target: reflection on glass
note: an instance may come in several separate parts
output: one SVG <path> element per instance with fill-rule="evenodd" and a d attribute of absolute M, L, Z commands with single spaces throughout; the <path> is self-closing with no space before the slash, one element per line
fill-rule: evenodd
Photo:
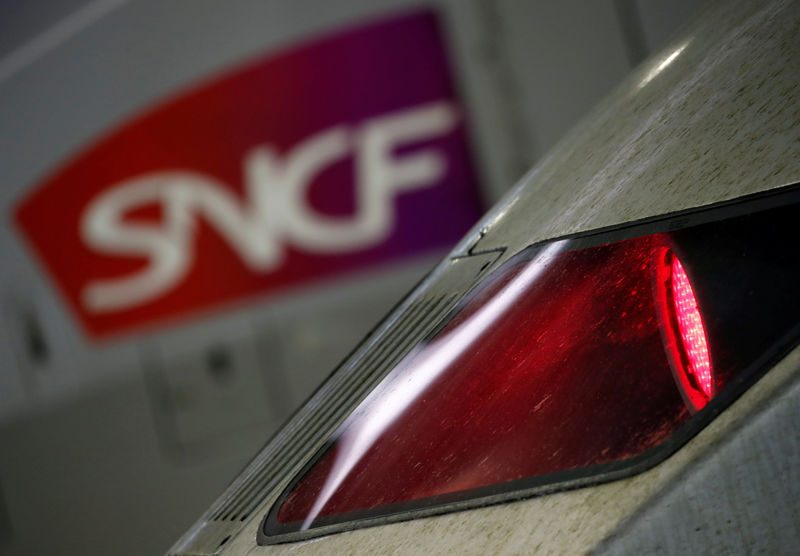
<path fill-rule="evenodd" d="M 437 331 L 415 347 L 359 405 L 280 498 L 265 521 L 265 534 L 273 535 L 488 496 L 591 476 L 647 456 L 703 413 L 703 408 L 738 375 L 756 376 L 756 367 L 795 342 L 800 299 L 796 284 L 800 264 L 785 245 L 800 211 L 794 203 L 670 231 L 666 220 L 658 233 L 636 237 L 636 228 L 533 246 L 518 254 L 476 287 Z"/>
<path fill-rule="evenodd" d="M 660 238 L 651 237 L 562 254 L 566 242 L 552 243 L 484 288 L 439 334 L 412 352 L 358 408 L 339 434 L 333 447 L 291 493 L 277 518 L 282 522 L 302 521 L 301 529 L 323 516 L 464 490 L 633 456 L 660 442 L 689 417 L 673 378 L 659 331 L 653 286 L 656 266 L 654 243 Z"/>

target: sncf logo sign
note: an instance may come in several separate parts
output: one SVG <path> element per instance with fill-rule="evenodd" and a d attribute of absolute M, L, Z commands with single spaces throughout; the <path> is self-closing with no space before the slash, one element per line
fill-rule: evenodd
<path fill-rule="evenodd" d="M 434 186 L 443 176 L 447 162 L 434 148 L 399 157 L 394 154 L 399 147 L 445 134 L 455 126 L 456 114 L 449 103 L 435 103 L 372 119 L 353 129 L 341 125 L 319 133 L 301 142 L 283 157 L 268 146 L 257 146 L 245 155 L 243 174 L 245 197 L 241 201 L 229 192 L 231 187 L 207 175 L 188 171 L 156 172 L 115 184 L 92 200 L 80 219 L 82 241 L 99 253 L 120 256 L 144 256 L 148 265 L 125 276 L 93 280 L 82 290 L 82 303 L 89 312 L 106 312 L 132 307 L 165 294 L 184 278 L 194 260 L 196 220 L 202 218 L 225 240 L 252 272 L 269 272 L 284 263 L 286 246 L 292 245 L 308 253 L 329 254 L 353 252 L 382 243 L 394 228 L 394 197 L 401 192 Z M 308 204 L 306 194 L 314 178 L 337 161 L 352 155 L 356 169 L 354 179 L 355 206 L 353 215 L 331 219 Z M 159 224 L 127 222 L 124 215 L 146 205 L 156 205 L 163 216 Z"/>
<path fill-rule="evenodd" d="M 436 18 L 428 10 L 349 31 L 263 59 L 204 84 L 170 100 L 119 128 L 57 171 L 18 205 L 16 222 L 88 332 L 97 338 L 165 320 L 174 320 L 219 305 L 271 292 L 453 244 L 482 212 L 464 130 L 464 115 L 454 90 Z"/>

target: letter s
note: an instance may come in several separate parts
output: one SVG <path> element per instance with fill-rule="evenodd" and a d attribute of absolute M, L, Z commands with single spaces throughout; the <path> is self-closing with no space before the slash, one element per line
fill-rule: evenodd
<path fill-rule="evenodd" d="M 209 178 L 185 172 L 166 172 L 151 174 L 121 182 L 92 202 L 83 213 L 81 221 L 81 235 L 87 245 L 98 251 L 116 255 L 145 256 L 149 261 L 149 266 L 130 276 L 91 281 L 82 292 L 83 304 L 91 312 L 105 312 L 124 309 L 159 296 L 179 281 L 188 268 L 191 260 L 191 240 L 193 226 L 192 197 L 198 185 L 205 185 Z M 159 225 L 126 221 L 122 218 L 130 209 L 158 202 L 162 206 L 163 222 Z"/>

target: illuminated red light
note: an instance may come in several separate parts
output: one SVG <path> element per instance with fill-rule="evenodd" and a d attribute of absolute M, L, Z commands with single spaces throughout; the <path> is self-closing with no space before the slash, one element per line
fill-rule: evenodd
<path fill-rule="evenodd" d="M 299 531 L 337 521 L 377 515 L 399 506 L 424 505 L 442 497 L 460 499 L 468 493 L 526 479 L 635 457 L 660 444 L 690 417 L 680 383 L 677 389 L 661 323 L 672 294 L 666 287 L 670 267 L 653 255 L 666 253 L 663 236 L 650 236 L 586 249 L 561 252 L 562 244 L 551 244 L 503 271 L 474 292 L 457 316 L 407 356 L 362 403 L 309 468 L 290 486 L 269 521 L 270 531 Z M 673 310 L 669 338 L 681 339 Z M 654 277 L 664 278 L 656 291 L 652 289 Z"/>
<path fill-rule="evenodd" d="M 680 260 L 675 256 L 672 263 L 672 289 L 674 306 L 681 336 L 689 361 L 690 371 L 694 376 L 698 384 L 707 397 L 711 397 L 713 386 L 711 366 L 705 332 L 695 296 L 687 275 Z"/>
<path fill-rule="evenodd" d="M 659 278 L 661 293 L 659 306 L 665 346 L 674 377 L 688 406 L 694 411 L 701 410 L 715 393 L 714 375 L 710 358 L 706 334 L 696 296 L 684 266 L 676 255 L 670 249 L 663 249 L 661 253 L 663 257 Z"/>
<path fill-rule="evenodd" d="M 380 368 L 381 379 L 314 453 L 303 456 L 303 467 L 274 501 L 259 530 L 259 544 L 275 544 L 355 528 L 505 501 L 606 481 L 645 470 L 672 454 L 800 341 L 797 323 L 800 301 L 796 286 L 800 263 L 788 246 L 795 234 L 800 189 L 792 188 L 793 205 L 693 225 L 654 233 L 607 243 L 605 234 L 556 240 L 527 247 L 480 281 L 449 316 L 412 348 Z M 385 343 L 380 347 L 395 346 L 393 335 Z"/>

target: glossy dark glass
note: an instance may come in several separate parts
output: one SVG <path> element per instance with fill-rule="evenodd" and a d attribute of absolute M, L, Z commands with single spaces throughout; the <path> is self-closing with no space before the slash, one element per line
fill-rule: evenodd
<path fill-rule="evenodd" d="M 428 508 L 554 483 L 576 484 L 576 480 L 631 466 L 654 454 L 662 459 L 711 418 L 716 395 L 727 403 L 796 341 L 800 296 L 797 292 L 798 264 L 791 247 L 792 230 L 799 215 L 796 187 L 779 193 L 694 213 L 536 245 L 518 254 L 475 288 L 439 330 L 410 353 L 355 410 L 280 499 L 265 521 L 264 534 L 277 535 Z"/>

